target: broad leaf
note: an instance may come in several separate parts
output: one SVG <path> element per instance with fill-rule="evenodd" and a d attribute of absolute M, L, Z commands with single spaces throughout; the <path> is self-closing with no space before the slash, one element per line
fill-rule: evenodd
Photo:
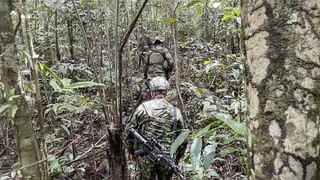
<path fill-rule="evenodd" d="M 64 88 L 68 88 L 66 87 L 70 86 L 72 80 L 70 79 L 62 79 L 61 81 L 63 85 Z"/>
<path fill-rule="evenodd" d="M 187 131 L 185 131 L 181 132 L 179 136 L 177 137 L 173 143 L 170 148 L 170 154 L 173 155 L 181 144 L 183 143 L 188 136 L 190 132 L 188 129 Z"/>
<path fill-rule="evenodd" d="M 209 168 L 210 168 L 210 167 L 215 156 L 216 148 L 216 144 L 210 144 L 212 145 L 207 145 L 204 150 L 203 161 L 203 166 L 205 170 Z"/>
<path fill-rule="evenodd" d="M 202 139 L 198 138 L 195 138 L 193 141 L 193 142 L 191 146 L 190 153 L 191 157 L 191 161 L 194 168 L 197 168 L 195 167 L 199 166 L 200 156 L 202 145 Z"/>
<path fill-rule="evenodd" d="M 208 125 L 204 128 L 203 128 L 199 131 L 198 132 L 195 136 L 195 137 L 200 138 L 210 130 L 211 124 Z"/>
<path fill-rule="evenodd" d="M 241 123 L 233 120 L 231 116 L 227 114 L 219 113 L 215 116 L 215 117 L 220 120 L 223 121 L 226 125 L 232 129 L 237 133 L 244 136 L 246 135 L 246 125 L 245 127 L 244 123 Z"/>
<path fill-rule="evenodd" d="M 18 109 L 18 106 L 15 104 L 11 106 L 11 117 L 14 118 L 16 113 Z"/>
<path fill-rule="evenodd" d="M 59 86 L 56 80 L 57 79 L 51 79 L 49 83 L 56 93 L 57 92 L 62 92 L 63 91 L 61 86 Z"/>
<path fill-rule="evenodd" d="M 6 104 L 0 107 L 0 114 L 1 114 L 9 107 L 11 106 L 8 104 Z"/>
<path fill-rule="evenodd" d="M 99 83 L 97 83 L 89 81 L 85 81 L 83 82 L 79 82 L 73 83 L 66 87 L 66 88 L 70 89 L 85 88 L 89 87 L 98 86 L 104 87 L 106 85 Z"/>

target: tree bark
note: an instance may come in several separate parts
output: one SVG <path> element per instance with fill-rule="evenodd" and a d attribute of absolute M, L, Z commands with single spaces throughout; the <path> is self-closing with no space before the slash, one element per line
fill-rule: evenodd
<path fill-rule="evenodd" d="M 320 132 L 320 59 L 320 33 L 319 29 L 320 19 L 319 1 L 315 0 L 304 1 L 300 0 L 284 1 L 264 0 L 260 1 L 256 0 L 243 0 L 242 5 L 242 24 L 245 31 L 246 65 L 247 86 L 246 90 L 248 109 L 246 120 L 248 125 L 248 141 L 250 177 L 257 180 L 274 179 L 302 179 L 313 180 L 320 179 Z"/>
<path fill-rule="evenodd" d="M 11 8 L 11 2 L 8 0 L 1 0 L 0 3 L 0 69 L 0 81 L 4 83 L 5 88 L 5 92 L 8 96 L 8 92 L 12 89 L 14 89 L 16 95 L 20 95 L 11 103 L 19 107 L 18 108 L 13 119 L 15 129 L 16 139 L 17 153 L 19 158 L 20 166 L 23 167 L 38 161 L 38 154 L 36 143 L 33 132 L 31 124 L 31 113 L 18 85 L 18 60 L 12 21 L 10 14 Z M 24 179 L 30 179 L 35 180 L 40 179 L 41 176 L 39 167 L 37 163 L 36 165 L 32 166 L 22 169 L 22 174 Z"/>

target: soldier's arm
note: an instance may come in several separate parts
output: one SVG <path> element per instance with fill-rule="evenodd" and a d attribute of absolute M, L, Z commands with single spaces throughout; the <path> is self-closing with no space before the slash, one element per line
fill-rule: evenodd
<path fill-rule="evenodd" d="M 128 151 L 130 154 L 134 154 L 135 149 L 134 148 L 135 141 L 133 137 L 130 135 L 130 131 L 128 131 L 132 128 L 137 130 L 139 127 L 140 122 L 142 119 L 145 113 L 144 109 L 140 105 L 130 117 L 128 122 L 127 123 L 125 127 L 125 136 L 126 144 Z"/>
<path fill-rule="evenodd" d="M 164 50 L 165 52 L 165 58 L 168 60 L 169 66 L 173 67 L 173 59 L 168 49 L 165 48 Z"/>

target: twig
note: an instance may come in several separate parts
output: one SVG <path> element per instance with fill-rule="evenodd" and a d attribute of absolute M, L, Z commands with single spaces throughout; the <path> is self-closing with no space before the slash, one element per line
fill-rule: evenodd
<path fill-rule="evenodd" d="M 99 151 L 87 156 L 80 158 L 76 159 L 65 164 L 66 166 L 70 166 L 69 165 L 78 161 L 80 161 L 84 159 L 89 158 L 96 155 L 97 154 L 104 152 L 106 152 L 106 149 L 102 149 L 104 150 Z"/>
<path fill-rule="evenodd" d="M 81 158 L 91 151 L 93 149 L 96 147 L 97 147 L 98 143 L 108 134 L 106 134 L 100 138 L 96 143 L 89 148 L 86 152 L 79 156 L 75 159 L 72 161 L 75 161 Z"/>
<path fill-rule="evenodd" d="M 0 152 L 0 155 L 2 155 L 8 147 L 10 145 L 8 144 L 7 144 L 4 149 Z"/>

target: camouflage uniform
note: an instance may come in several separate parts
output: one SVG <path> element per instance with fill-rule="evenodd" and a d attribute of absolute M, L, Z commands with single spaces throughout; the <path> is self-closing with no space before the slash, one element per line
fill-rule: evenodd
<path fill-rule="evenodd" d="M 152 138 L 156 140 L 163 146 L 163 153 L 169 156 L 170 151 L 170 147 L 172 143 L 177 136 L 180 130 L 185 127 L 183 121 L 182 116 L 179 109 L 175 107 L 168 102 L 164 99 L 154 99 L 149 101 L 142 103 L 136 110 L 130 119 L 126 126 L 126 133 L 131 128 L 137 129 L 139 133 L 147 139 L 149 140 Z M 138 174 L 138 180 L 144 180 L 155 179 L 157 175 L 159 180 L 166 180 L 171 178 L 172 173 L 157 164 L 154 164 L 145 159 L 140 158 L 138 164 L 139 171 Z M 139 145 L 131 143 L 133 144 L 128 144 L 128 149 L 131 154 L 135 150 L 139 149 Z M 173 132 L 173 127 L 175 123 L 176 125 L 176 132 Z"/>
<path fill-rule="evenodd" d="M 157 47 L 153 47 L 151 51 L 149 52 L 148 63 L 146 63 L 148 67 L 147 74 L 147 78 L 149 79 L 153 78 L 157 76 L 161 76 L 167 78 L 167 79 L 170 77 L 166 77 L 166 73 L 165 69 L 173 66 L 173 60 L 171 55 L 168 49 L 164 47 L 160 46 L 155 46 Z M 158 53 L 153 53 L 155 52 L 160 52 Z"/>

